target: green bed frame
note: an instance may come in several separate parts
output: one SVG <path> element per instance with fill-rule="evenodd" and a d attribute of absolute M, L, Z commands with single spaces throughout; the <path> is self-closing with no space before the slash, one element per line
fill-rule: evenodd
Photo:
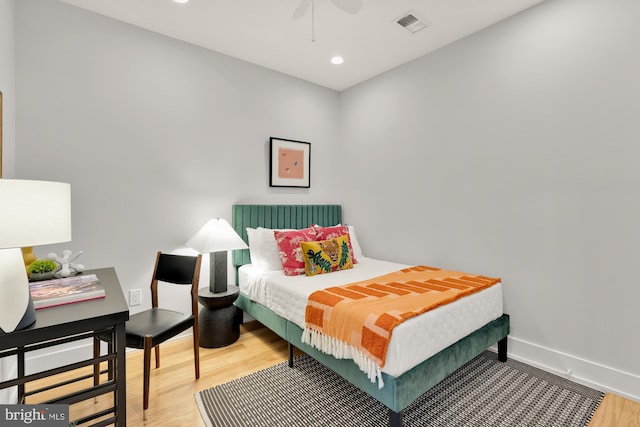
<path fill-rule="evenodd" d="M 498 343 L 498 359 L 504 362 L 507 358 L 507 337 L 509 333 L 509 316 L 505 314 L 468 335 L 398 377 L 393 377 L 383 372 L 384 387 L 379 389 L 377 383 L 372 383 L 364 373 L 351 360 L 335 358 L 301 342 L 302 330 L 299 326 L 281 317 L 262 305 L 248 299 L 241 294 L 234 304 L 290 343 L 290 366 L 292 366 L 293 345 L 298 348 L 341 376 L 389 408 L 389 426 L 398 427 L 402 425 L 402 411 L 419 397 L 450 374 L 494 344 Z M 306 228 L 312 223 L 325 226 L 332 226 L 342 221 L 342 210 L 340 205 L 233 205 L 232 210 L 232 225 L 236 232 L 248 243 L 246 227 L 285 228 Z M 240 250 L 233 253 L 233 264 L 237 270 L 240 266 L 250 263 L 249 250 Z"/>

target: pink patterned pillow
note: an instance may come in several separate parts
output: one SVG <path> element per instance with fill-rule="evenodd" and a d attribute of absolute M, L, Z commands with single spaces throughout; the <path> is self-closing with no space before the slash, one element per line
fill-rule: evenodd
<path fill-rule="evenodd" d="M 329 227 L 325 227 L 317 225 L 312 225 L 311 228 L 314 228 L 316 233 L 316 240 L 320 241 L 323 240 L 329 240 L 337 238 L 341 236 L 345 235 L 349 236 L 348 226 L 339 224 L 339 225 Z M 351 239 L 349 239 L 348 244 L 350 255 L 352 259 L 353 264 L 357 264 L 358 262 L 354 255 L 354 251 L 351 243 Z"/>
<path fill-rule="evenodd" d="M 290 276 L 305 274 L 305 268 L 304 259 L 301 248 L 301 242 L 316 241 L 316 231 L 313 226 L 308 228 L 300 230 L 282 231 L 274 231 L 274 236 L 278 245 L 280 258 L 285 275 Z"/>

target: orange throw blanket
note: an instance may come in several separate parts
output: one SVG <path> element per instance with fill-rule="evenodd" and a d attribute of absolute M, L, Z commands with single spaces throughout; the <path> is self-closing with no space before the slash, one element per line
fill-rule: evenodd
<path fill-rule="evenodd" d="M 377 377 L 382 388 L 381 368 L 385 365 L 386 352 L 392 335 L 393 328 L 405 320 L 489 287 L 499 282 L 500 279 L 481 276 L 424 266 L 415 266 L 382 276 L 342 286 L 329 288 L 311 293 L 306 308 L 306 327 L 303 333 L 302 341 L 338 358 L 352 358 L 374 383 Z"/>

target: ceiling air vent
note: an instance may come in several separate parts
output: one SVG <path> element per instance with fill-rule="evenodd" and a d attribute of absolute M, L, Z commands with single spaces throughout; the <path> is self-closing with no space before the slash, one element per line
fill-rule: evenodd
<path fill-rule="evenodd" d="M 427 23 L 416 16 L 415 12 L 410 11 L 405 14 L 399 18 L 395 20 L 396 23 L 411 33 L 415 33 L 428 27 Z"/>

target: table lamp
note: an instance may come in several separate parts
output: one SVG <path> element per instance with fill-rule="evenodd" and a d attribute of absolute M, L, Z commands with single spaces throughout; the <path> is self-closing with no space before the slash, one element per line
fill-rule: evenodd
<path fill-rule="evenodd" d="M 31 297 L 24 261 L 22 256 L 21 247 L 58 243 L 71 240 L 71 218 L 70 185 L 64 183 L 26 180 L 0 179 L 0 335 L 26 328 L 34 323 L 36 319 L 35 311 Z"/>
<path fill-rule="evenodd" d="M 238 234 L 233 229 L 227 221 L 223 219 L 217 218 L 208 221 L 192 238 L 187 241 L 186 245 L 203 254 L 209 253 L 210 257 L 210 282 L 209 289 L 211 293 L 223 293 L 227 291 L 227 251 L 238 249 L 247 249 L 248 247 Z"/>

